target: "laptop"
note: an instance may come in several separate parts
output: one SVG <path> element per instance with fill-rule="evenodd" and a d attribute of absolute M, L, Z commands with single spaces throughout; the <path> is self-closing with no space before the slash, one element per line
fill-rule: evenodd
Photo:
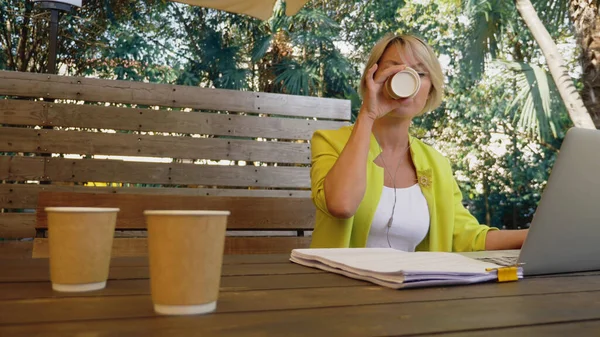
<path fill-rule="evenodd" d="M 503 265 L 521 264 L 525 276 L 600 270 L 600 130 L 573 128 L 567 132 L 530 226 L 529 232 L 521 250 L 476 252 L 462 254 L 470 257 Z"/>

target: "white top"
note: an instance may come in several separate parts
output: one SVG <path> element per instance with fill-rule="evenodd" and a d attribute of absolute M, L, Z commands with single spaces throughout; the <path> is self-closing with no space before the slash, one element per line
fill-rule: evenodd
<path fill-rule="evenodd" d="M 374 215 L 367 241 L 366 247 L 373 248 L 377 247 L 382 248 L 392 248 L 404 251 L 411 252 L 415 251 L 416 246 L 424 239 L 428 232 L 430 221 L 429 212 L 427 202 L 423 195 L 419 185 L 417 184 L 407 188 L 396 188 L 396 204 L 394 213 L 393 222 L 388 232 L 387 224 L 392 214 L 392 210 L 394 205 L 394 188 L 384 186 L 378 207 Z"/>

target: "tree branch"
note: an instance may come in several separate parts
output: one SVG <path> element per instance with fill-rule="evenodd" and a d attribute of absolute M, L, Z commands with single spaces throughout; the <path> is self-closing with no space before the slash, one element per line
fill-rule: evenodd
<path fill-rule="evenodd" d="M 11 38 L 12 34 L 12 27 L 11 22 L 8 18 L 5 22 L 5 27 L 7 28 L 3 31 L 5 39 L 7 44 L 6 53 L 8 57 L 9 65 L 8 63 L 9 69 L 14 70 L 16 69 L 14 58 L 12 52 L 13 47 L 12 44 Z"/>
<path fill-rule="evenodd" d="M 199 48 L 199 44 L 193 33 L 193 29 L 189 26 L 188 22 L 183 16 L 183 14 L 177 6 L 178 5 L 174 5 L 175 12 L 177 15 L 179 20 L 178 21 L 183 24 L 185 30 L 188 35 L 193 42 L 193 46 L 196 52 L 197 53 L 201 55 L 201 52 Z"/>
<path fill-rule="evenodd" d="M 27 45 L 27 41 L 29 40 L 29 31 L 28 27 L 30 22 L 31 6 L 29 1 L 25 1 L 25 11 L 23 15 L 23 21 L 21 25 L 18 48 L 17 53 L 18 60 L 20 60 L 21 64 L 18 70 L 25 72 L 26 70 L 27 64 L 25 61 L 25 53 Z"/>

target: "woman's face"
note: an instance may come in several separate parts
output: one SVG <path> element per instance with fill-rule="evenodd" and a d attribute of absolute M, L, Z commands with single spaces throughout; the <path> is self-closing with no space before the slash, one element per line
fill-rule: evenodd
<path fill-rule="evenodd" d="M 405 65 L 412 68 L 419 73 L 421 84 L 419 91 L 415 96 L 408 98 L 401 98 L 396 101 L 401 103 L 399 107 L 395 109 L 386 116 L 392 117 L 409 118 L 411 119 L 419 114 L 426 105 L 431 87 L 431 80 L 425 67 L 417 60 L 413 54 L 402 51 L 394 45 L 389 45 L 378 62 L 378 69 L 374 76 L 376 78 L 384 69 L 394 66 L 401 65 Z"/>

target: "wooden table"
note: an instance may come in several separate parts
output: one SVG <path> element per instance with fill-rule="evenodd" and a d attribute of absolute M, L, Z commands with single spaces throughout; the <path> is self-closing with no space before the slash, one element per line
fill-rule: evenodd
<path fill-rule="evenodd" d="M 388 336 L 392 335 L 503 336 L 512 332 L 519 336 L 600 336 L 600 272 L 532 278 L 513 283 L 446 287 L 397 291 L 290 263 L 284 255 L 225 256 L 221 290 L 217 311 L 209 315 L 172 317 L 159 316 L 154 313 L 150 297 L 147 262 L 145 258 L 113 258 L 108 286 L 102 291 L 75 294 L 52 292 L 48 277 L 48 261 L 43 259 L 0 260 L 0 336 L 277 336 Z"/>

